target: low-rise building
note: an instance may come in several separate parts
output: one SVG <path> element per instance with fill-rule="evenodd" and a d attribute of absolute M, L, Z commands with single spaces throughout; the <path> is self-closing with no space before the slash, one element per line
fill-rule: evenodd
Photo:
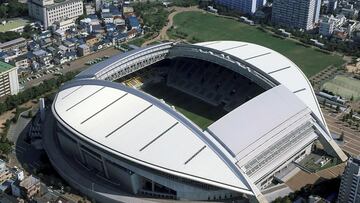
<path fill-rule="evenodd" d="M 91 4 L 86 4 L 85 7 L 85 11 L 87 15 L 94 14 L 95 14 L 96 11 L 94 6 Z"/>
<path fill-rule="evenodd" d="M 121 17 L 117 16 L 115 17 L 114 18 L 113 23 L 116 25 L 125 25 L 125 20 Z"/>
<path fill-rule="evenodd" d="M 54 23 L 57 29 L 59 29 L 65 31 L 75 26 L 75 22 L 74 19 L 66 19 L 68 20 L 58 21 L 57 21 Z"/>
<path fill-rule="evenodd" d="M 80 45 L 78 47 L 78 52 L 79 56 L 85 56 L 90 54 L 90 47 L 88 45 L 84 44 Z"/>
<path fill-rule="evenodd" d="M 133 29 L 137 29 L 140 28 L 140 24 L 136 16 L 130 16 L 126 19 L 129 30 Z"/>
<path fill-rule="evenodd" d="M 104 22 L 105 23 L 113 23 L 113 15 L 112 17 L 111 13 L 107 12 L 105 14 L 105 12 L 101 14 L 102 19 Z"/>
<path fill-rule="evenodd" d="M 123 6 L 123 14 L 125 15 L 132 14 L 134 11 L 133 7 L 127 6 Z"/>
<path fill-rule="evenodd" d="M 26 44 L 26 39 L 21 37 L 22 38 L 18 38 L 7 42 L 1 43 L 0 44 L 0 51 L 8 51 L 18 49 L 26 49 L 27 42 Z"/>
<path fill-rule="evenodd" d="M 12 194 L 17 197 L 22 197 L 26 199 L 30 199 L 34 196 L 40 192 L 40 180 L 31 175 L 31 176 L 26 177 L 24 180 L 20 181 L 15 181 L 12 185 Z"/>
<path fill-rule="evenodd" d="M 25 69 L 29 68 L 30 65 L 29 60 L 27 57 L 27 55 L 21 55 L 12 60 L 12 63 L 17 67 L 20 69 L 26 70 Z"/>
<path fill-rule="evenodd" d="M 95 36 L 88 36 L 85 40 L 87 45 L 90 47 L 91 47 L 98 42 L 99 42 L 99 39 Z"/>
<path fill-rule="evenodd" d="M 332 15 L 330 16 L 323 16 L 321 19 L 319 27 L 319 34 L 323 35 L 324 36 L 330 36 L 333 34 L 334 30 L 342 26 L 346 21 L 346 19 L 344 15 L 339 15 L 335 17 Z"/>
<path fill-rule="evenodd" d="M 45 66 L 47 67 L 51 65 L 50 60 L 51 62 L 51 54 L 49 53 L 44 50 L 40 49 L 41 50 L 34 51 L 33 54 L 34 55 L 36 60 L 40 65 L 41 67 Z"/>
<path fill-rule="evenodd" d="M 7 63 L 0 61 L 0 97 L 2 97 L 6 95 L 14 95 L 18 93 L 19 91 L 18 72 L 18 68 Z"/>
<path fill-rule="evenodd" d="M 12 174 L 11 173 L 6 166 L 5 161 L 4 161 L 0 159 L 0 184 L 4 182 L 12 177 Z"/>

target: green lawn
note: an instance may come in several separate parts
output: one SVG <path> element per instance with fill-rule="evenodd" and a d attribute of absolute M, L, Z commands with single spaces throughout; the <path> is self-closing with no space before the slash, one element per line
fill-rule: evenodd
<path fill-rule="evenodd" d="M 5 25 L 1 24 L 0 25 L 0 32 L 4 32 L 9 31 L 12 29 L 19 28 L 17 27 L 25 26 L 25 25 L 30 23 L 30 21 L 29 20 L 20 18 L 15 18 L 17 19 L 8 19 L 7 23 Z"/>
<path fill-rule="evenodd" d="M 129 46 L 130 44 L 140 47 L 146 40 L 146 39 L 142 37 L 137 37 L 139 38 L 136 38 L 128 42 Z"/>
<path fill-rule="evenodd" d="M 203 41 L 226 40 L 244 41 L 258 44 L 275 50 L 286 56 L 298 65 L 308 77 L 313 75 L 331 65 L 340 66 L 343 62 L 340 56 L 335 56 L 326 54 L 312 48 L 307 48 L 292 41 L 282 39 L 275 37 L 256 28 L 256 26 L 252 26 L 230 19 L 228 19 L 210 14 L 199 12 L 185 12 L 177 14 L 174 18 L 174 29 L 168 31 L 169 37 L 176 38 L 181 35 L 189 41 Z"/>
<path fill-rule="evenodd" d="M 163 99 L 167 103 L 175 107 L 175 109 L 196 124 L 202 129 L 204 129 L 223 116 L 228 113 L 222 109 L 224 108 L 211 105 L 201 100 L 180 91 L 174 88 L 166 86 L 166 83 L 157 83 L 153 84 L 149 84 L 141 88 L 143 91 L 148 93 L 159 99 Z"/>
<path fill-rule="evenodd" d="M 349 99 L 350 99 L 352 96 L 354 100 L 359 100 L 360 98 L 360 80 L 352 78 L 345 76 L 339 75 L 332 79 L 332 80 L 325 83 L 322 87 L 322 89 L 325 89 L 334 93 L 337 95 L 339 95 L 344 98 Z"/>

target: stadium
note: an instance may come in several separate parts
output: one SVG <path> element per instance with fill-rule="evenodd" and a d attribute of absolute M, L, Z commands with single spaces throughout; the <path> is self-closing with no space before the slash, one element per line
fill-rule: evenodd
<path fill-rule="evenodd" d="M 310 83 L 298 67 L 286 57 L 268 48 L 246 42 L 224 41 L 215 41 L 190 45 L 176 42 L 168 42 L 137 49 L 114 56 L 105 61 L 94 65 L 77 75 L 75 79 L 64 84 L 57 94 L 52 105 L 52 120 L 48 127 L 52 129 L 44 139 L 45 148 L 53 165 L 62 177 L 71 185 L 95 200 L 102 202 L 146 202 L 145 197 L 173 201 L 183 200 L 192 201 L 246 201 L 268 202 L 262 192 L 282 181 L 281 177 L 291 174 L 291 164 L 299 161 L 311 153 L 315 141 L 321 143 L 326 153 L 342 161 L 346 160 L 346 156 L 332 139 Z"/>

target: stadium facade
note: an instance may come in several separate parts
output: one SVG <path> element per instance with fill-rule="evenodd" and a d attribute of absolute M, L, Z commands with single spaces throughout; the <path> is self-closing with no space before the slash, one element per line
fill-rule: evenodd
<path fill-rule="evenodd" d="M 277 174 L 288 173 L 288 164 L 300 160 L 310 153 L 315 140 L 320 141 L 327 153 L 343 161 L 348 159 L 331 137 L 312 88 L 306 77 L 296 65 L 284 56 L 270 49 L 252 43 L 228 41 L 215 41 L 191 45 L 169 42 L 138 49 L 120 54 L 93 66 L 82 72 L 73 80 L 62 86 L 52 105 L 52 112 L 54 119 L 54 134 L 45 136 L 45 148 L 54 167 L 69 183 L 96 200 L 110 202 L 127 202 L 111 190 L 111 186 L 134 196 L 149 196 L 179 200 L 231 200 L 244 198 L 261 202 L 267 202 L 261 192 L 270 185 Z M 230 107 L 237 92 L 230 92 L 231 98 L 214 96 L 211 100 L 220 104 L 230 109 L 228 113 L 210 125 L 205 129 L 201 129 L 194 123 L 163 101 L 135 88 L 113 82 L 164 60 L 173 60 L 178 58 L 196 59 L 218 65 L 222 69 L 230 70 L 248 80 L 247 85 L 255 84 L 263 90 L 259 94 L 247 99 L 238 106 Z M 75 174 L 64 172 L 75 165 L 68 164 L 69 160 L 86 168 L 87 172 L 78 172 L 78 176 L 90 173 L 99 178 L 100 182 L 82 183 L 81 178 L 70 178 Z M 53 146 L 58 146 L 67 161 L 62 164 L 58 164 L 62 158 Z M 194 90 L 192 94 L 196 97 L 207 100 Z M 217 83 L 216 88 L 228 85 Z M 244 94 L 251 90 L 245 87 Z M 85 185 L 92 185 L 87 190 Z M 180 78 L 180 73 L 175 74 Z"/>

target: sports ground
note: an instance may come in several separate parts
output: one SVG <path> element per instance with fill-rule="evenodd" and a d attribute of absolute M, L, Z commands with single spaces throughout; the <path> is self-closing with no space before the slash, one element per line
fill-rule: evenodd
<path fill-rule="evenodd" d="M 29 20 L 20 18 L 15 18 L 17 19 L 9 19 L 5 25 L 1 24 L 0 25 L 0 32 L 6 32 L 19 27 L 24 26 L 27 24 L 31 23 L 30 22 Z"/>
<path fill-rule="evenodd" d="M 280 38 L 275 37 L 256 28 L 256 26 L 251 26 L 232 19 L 229 19 L 211 14 L 200 12 L 183 12 L 174 16 L 174 28 L 168 31 L 168 35 L 173 38 L 177 38 L 181 36 L 189 41 L 203 41 L 226 40 L 244 41 L 258 44 L 269 48 L 279 52 L 287 57 L 297 64 L 308 77 L 312 76 L 329 66 L 339 66 L 344 63 L 341 56 L 327 54 L 315 49 L 302 46 L 288 39 L 285 40 Z"/>
<path fill-rule="evenodd" d="M 325 89 L 334 93 L 337 95 L 339 95 L 344 98 L 349 99 L 350 99 L 352 96 L 354 100 L 359 100 L 360 98 L 360 80 L 355 79 L 350 77 L 339 75 L 327 82 L 322 86 L 322 89 Z"/>

